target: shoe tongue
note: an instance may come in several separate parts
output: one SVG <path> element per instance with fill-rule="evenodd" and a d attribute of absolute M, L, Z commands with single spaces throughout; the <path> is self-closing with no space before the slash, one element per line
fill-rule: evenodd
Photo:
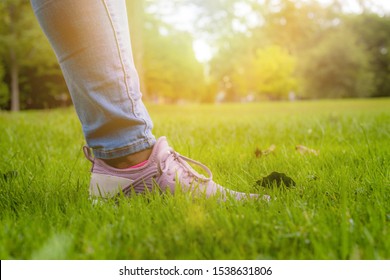
<path fill-rule="evenodd" d="M 162 155 L 167 153 L 170 148 L 166 139 L 167 138 L 163 136 L 158 139 L 154 146 L 151 157 L 157 158 L 156 159 L 157 161 L 161 159 Z"/>

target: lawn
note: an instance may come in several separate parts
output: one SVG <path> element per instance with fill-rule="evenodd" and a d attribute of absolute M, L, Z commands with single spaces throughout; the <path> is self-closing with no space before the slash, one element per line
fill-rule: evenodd
<path fill-rule="evenodd" d="M 81 149 L 84 143 L 80 125 L 73 109 L 64 109 L 15 113 L 0 112 L 0 259 L 258 259 L 390 259 L 390 99 L 363 100 L 279 102 L 251 104 L 189 105 L 148 105 L 155 127 L 155 136 L 167 136 L 170 143 L 179 153 L 203 162 L 213 171 L 215 181 L 231 189 L 271 195 L 271 202 L 251 200 L 243 202 L 230 201 L 222 202 L 212 199 L 194 199 L 185 194 L 169 195 L 149 194 L 145 196 L 123 197 L 116 201 L 93 204 L 88 198 L 90 162 L 85 159 Z M 274 184 L 269 188 L 260 187 L 255 182 L 274 171 L 283 172 L 297 182 L 294 188 L 279 187 Z M 296 149 L 297 144 L 308 148 L 302 151 Z M 266 153 L 273 144 L 275 148 Z"/>

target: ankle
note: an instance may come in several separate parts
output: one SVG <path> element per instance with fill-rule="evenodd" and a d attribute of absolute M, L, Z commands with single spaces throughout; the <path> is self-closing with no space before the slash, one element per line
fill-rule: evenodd
<path fill-rule="evenodd" d="M 148 148 L 150 149 L 143 150 L 139 152 L 125 156 L 112 159 L 102 159 L 105 163 L 112 167 L 119 169 L 125 169 L 139 164 L 149 159 L 150 155 L 152 151 L 152 148 Z"/>

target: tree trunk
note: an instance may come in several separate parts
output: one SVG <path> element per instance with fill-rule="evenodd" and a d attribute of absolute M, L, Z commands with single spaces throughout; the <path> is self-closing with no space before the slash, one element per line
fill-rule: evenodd
<path fill-rule="evenodd" d="M 20 109 L 20 100 L 19 95 L 20 97 L 19 86 L 19 69 L 17 60 L 15 52 L 12 48 L 10 51 L 10 59 L 11 89 L 11 111 L 19 111 Z"/>
<path fill-rule="evenodd" d="M 14 47 L 15 42 L 17 42 L 16 38 L 17 38 L 15 27 L 16 17 L 16 8 L 14 3 L 10 3 L 8 9 L 9 7 L 10 23 L 9 27 L 12 38 L 12 43 L 9 47 L 9 56 L 10 54 L 9 61 L 10 65 L 11 87 L 11 111 L 20 111 L 19 84 L 19 68 L 17 56 Z"/>

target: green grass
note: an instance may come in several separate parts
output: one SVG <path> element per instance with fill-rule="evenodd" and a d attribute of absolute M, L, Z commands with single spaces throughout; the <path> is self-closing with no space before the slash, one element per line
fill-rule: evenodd
<path fill-rule="evenodd" d="M 221 203 L 213 199 L 191 199 L 183 193 L 175 196 L 153 194 L 120 199 L 118 203 L 111 201 L 93 206 L 88 199 L 88 189 L 90 164 L 82 154 L 83 138 L 78 120 L 73 109 L 0 114 L 0 242 L 0 259 L 390 259 L 390 99 L 373 100 L 357 100 L 248 104 L 162 106 L 148 105 L 155 124 L 155 136 L 166 135 L 174 148 L 181 153 L 205 163 L 213 172 L 216 181 L 235 190 L 267 193 L 273 198 L 270 203 L 255 201 Z M 296 181 L 297 185 L 294 189 L 259 189 L 254 186 L 255 181 L 273 171 L 284 172 Z M 302 155 L 295 150 L 297 143 L 319 151 L 319 155 Z M 272 144 L 276 145 L 275 153 L 257 158 L 254 153 L 256 148 L 265 149 Z M 17 176 L 3 176 L 9 171 L 17 171 Z"/>

